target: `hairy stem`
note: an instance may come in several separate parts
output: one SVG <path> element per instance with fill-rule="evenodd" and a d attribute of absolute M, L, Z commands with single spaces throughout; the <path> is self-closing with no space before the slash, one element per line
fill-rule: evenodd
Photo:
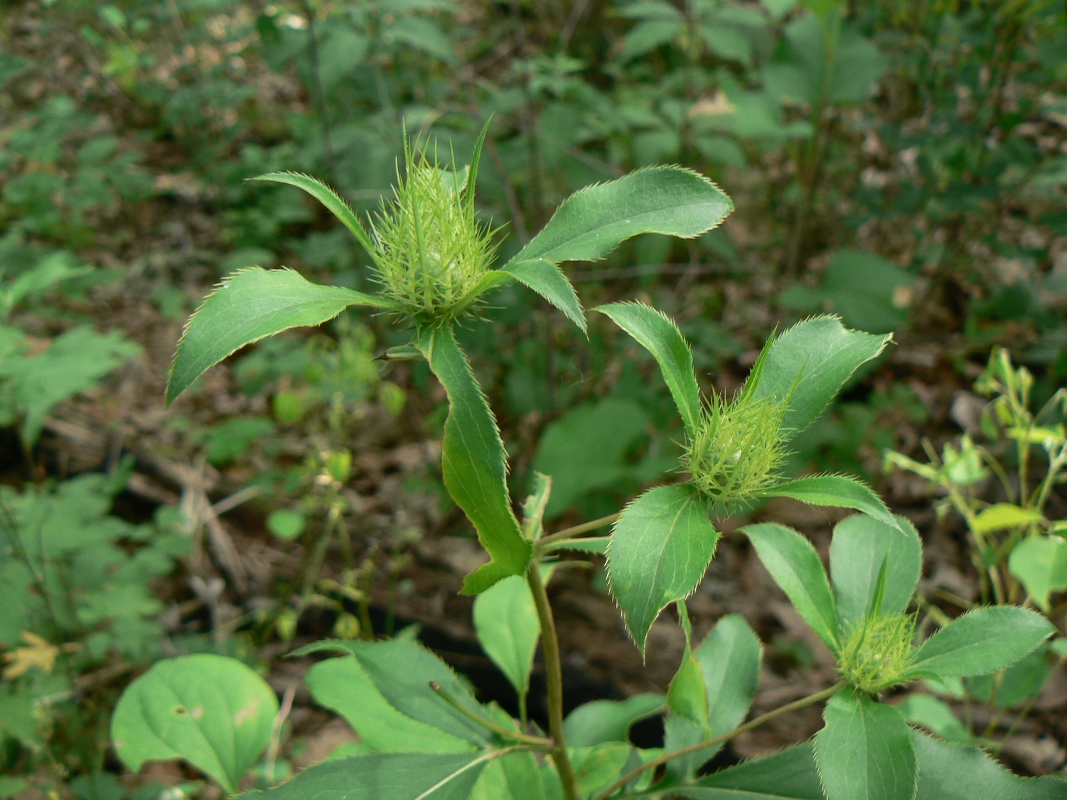
<path fill-rule="evenodd" d="M 567 749 L 563 728 L 562 672 L 558 639 L 543 577 L 539 565 L 535 558 L 526 570 L 527 581 L 533 597 L 539 620 L 546 675 L 546 703 L 548 710 L 550 735 L 554 745 L 550 753 L 559 774 L 565 798 L 569 800 L 581 800 L 581 795 Z"/>
<path fill-rule="evenodd" d="M 567 540 L 612 524 L 620 517 L 621 511 L 617 513 L 600 518 L 559 531 L 536 541 L 535 546 L 539 551 L 544 549 L 548 545 L 560 541 Z"/>

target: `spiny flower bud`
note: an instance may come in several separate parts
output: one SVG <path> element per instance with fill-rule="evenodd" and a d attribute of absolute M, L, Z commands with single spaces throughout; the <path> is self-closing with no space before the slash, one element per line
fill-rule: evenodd
<path fill-rule="evenodd" d="M 449 322 L 470 311 L 486 288 L 485 282 L 494 254 L 493 230 L 477 221 L 473 201 L 475 170 L 456 172 L 440 168 L 435 155 L 431 158 L 424 149 L 415 152 L 409 144 L 405 148 L 405 175 L 399 174 L 392 200 L 383 202 L 383 209 L 372 222 L 371 230 L 374 279 L 383 287 L 385 295 L 403 309 L 404 313 L 424 322 Z"/>
<path fill-rule="evenodd" d="M 690 475 L 690 481 L 709 501 L 729 506 L 751 502 L 780 479 L 779 470 L 787 454 L 780 428 L 788 402 L 776 397 L 755 398 L 749 393 L 744 392 L 731 402 L 717 396 L 704 407 L 698 428 L 688 443 L 681 463 Z"/>
<path fill-rule="evenodd" d="M 914 650 L 913 646 L 915 622 L 913 615 L 898 613 L 885 613 L 868 618 L 847 632 L 839 658 L 840 671 L 844 680 L 854 688 L 869 694 L 875 693 L 900 683 L 910 664 Z"/>

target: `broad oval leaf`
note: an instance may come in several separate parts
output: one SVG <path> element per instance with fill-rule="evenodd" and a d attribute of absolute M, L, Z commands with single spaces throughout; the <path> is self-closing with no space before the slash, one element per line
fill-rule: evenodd
<path fill-rule="evenodd" d="M 903 613 L 907 608 L 921 573 L 921 542 L 913 525 L 902 517 L 897 517 L 898 527 L 892 527 L 865 514 L 858 514 L 845 519 L 835 527 L 830 550 L 830 570 L 839 621 L 843 628 L 857 625 L 872 613 L 881 571 L 885 564 L 886 577 L 878 611 L 882 613 Z"/>
<path fill-rule="evenodd" d="M 806 800 L 825 800 L 815 763 L 813 744 L 805 743 L 787 749 L 773 755 L 749 760 L 698 779 L 695 784 L 677 792 L 678 796 L 701 800 Z"/>
<path fill-rule="evenodd" d="M 590 747 L 609 742 L 628 743 L 629 730 L 635 722 L 653 715 L 663 710 L 665 703 L 665 696 L 657 694 L 646 693 L 633 696 L 623 701 L 597 700 L 582 705 L 570 713 L 564 721 L 564 733 L 569 747 Z"/>
<path fill-rule="evenodd" d="M 525 539 L 511 506 L 506 481 L 506 463 L 505 452 L 495 420 L 469 364 L 449 327 L 420 329 L 414 342 L 445 389 L 449 400 L 449 413 L 446 419 L 442 449 L 442 468 L 444 481 L 449 493 L 475 527 L 479 538 L 492 560 L 465 578 L 463 589 L 465 594 L 478 594 L 509 575 L 521 575 L 529 564 L 533 546 Z"/>
<path fill-rule="evenodd" d="M 756 634 L 740 614 L 732 614 L 722 617 L 693 655 L 699 666 L 707 705 L 704 714 L 706 725 L 699 725 L 673 714 L 667 721 L 665 747 L 668 752 L 698 744 L 702 740 L 729 732 L 743 721 L 748 712 L 758 687 L 762 657 L 762 647 Z M 687 778 L 724 746 L 720 744 L 673 760 L 667 767 L 669 774 Z"/>
<path fill-rule="evenodd" d="M 744 526 L 741 530 L 752 542 L 762 563 L 802 617 L 835 654 L 839 651 L 838 631 L 839 627 L 835 603 L 821 560 L 810 542 L 794 530 L 775 523 L 762 523 Z"/>
<path fill-rule="evenodd" d="M 522 698 L 527 694 L 535 652 L 540 635 L 540 625 L 532 594 L 524 578 L 520 576 L 511 576 L 497 583 L 479 595 L 475 600 L 473 610 L 473 623 L 479 642 L 486 653 L 502 672 Z"/>
<path fill-rule="evenodd" d="M 607 555 L 607 571 L 611 590 L 624 615 L 628 629 L 643 654 L 648 631 L 660 611 L 669 604 L 685 598 L 696 588 L 713 556 L 719 535 L 708 518 L 704 501 L 688 486 L 675 485 L 654 488 L 627 505 L 614 527 Z"/>
<path fill-rule="evenodd" d="M 1008 563 L 1010 571 L 1023 585 L 1036 604 L 1046 613 L 1050 611 L 1049 598 L 1051 593 L 1067 589 L 1067 541 L 1059 536 L 1031 536 L 1022 540 L 1012 549 Z"/>
<path fill-rule="evenodd" d="M 827 800 L 913 800 L 917 794 L 918 763 L 910 729 L 902 714 L 895 708 L 878 703 L 866 697 L 843 692 L 831 697 L 824 711 L 825 726 L 815 737 L 815 755 Z"/>
<path fill-rule="evenodd" d="M 270 741 L 274 720 L 278 712 L 278 703 L 273 691 L 259 675 L 238 660 L 211 654 L 194 654 L 161 661 L 129 685 L 119 698 L 111 723 L 111 737 L 119 758 L 135 772 L 148 760 L 182 758 L 213 778 L 229 793 L 236 792 L 242 776 L 258 759 Z"/>
<path fill-rule="evenodd" d="M 502 270 L 538 294 L 562 312 L 585 333 L 586 323 L 581 304 L 572 285 L 555 263 L 544 258 L 509 262 Z"/>
<path fill-rule="evenodd" d="M 189 320 L 179 344 L 170 373 L 165 402 L 170 403 L 184 391 L 204 372 L 242 347 L 290 328 L 319 325 L 335 317 L 346 308 L 353 305 L 387 308 L 391 307 L 388 301 L 342 287 L 317 285 L 308 281 L 298 273 L 289 269 L 271 270 L 254 267 L 236 272 L 227 278 L 213 291 Z"/>
<path fill-rule="evenodd" d="M 392 706 L 377 688 L 358 660 L 352 656 L 325 659 L 314 665 L 308 672 L 305 680 L 315 700 L 318 704 L 339 714 L 358 734 L 362 743 L 369 749 L 380 752 L 431 753 L 455 753 L 472 751 L 474 745 L 466 739 L 458 737 L 424 721 L 413 719 Z"/>
<path fill-rule="evenodd" d="M 770 345 L 759 382 L 752 390 L 756 398 L 770 397 L 789 398 L 789 404 L 782 423 L 783 434 L 792 435 L 807 427 L 819 416 L 859 366 L 879 355 L 891 339 L 892 335 L 877 335 L 845 329 L 837 317 L 823 316 L 804 320 L 786 331 Z"/>
<path fill-rule="evenodd" d="M 695 376 L 692 352 L 689 345 L 675 323 L 656 309 L 640 303 L 626 302 L 601 306 L 596 309 L 607 316 L 652 354 L 659 365 L 666 383 L 673 397 L 689 436 L 694 438 L 700 419 L 701 404 L 699 388 Z"/>
<path fill-rule="evenodd" d="M 917 650 L 904 679 L 920 677 L 965 677 L 990 673 L 1006 667 L 1022 659 L 1055 632 L 1055 627 L 1043 616 L 1030 610 L 1012 606 L 991 606 L 976 609 L 957 618 L 928 638 Z"/>
<path fill-rule="evenodd" d="M 426 754 L 416 753 L 364 755 L 322 763 L 309 768 L 284 784 L 263 792 L 249 792 L 239 796 L 248 800 L 324 800 L 328 798 L 344 798 L 348 800 L 469 800 L 473 788 L 484 767 L 496 754 L 475 752 L 462 754 Z"/>
<path fill-rule="evenodd" d="M 489 731 L 473 720 L 471 715 L 485 716 L 485 712 L 447 664 L 428 650 L 414 642 L 396 639 L 385 641 L 323 641 L 296 650 L 293 656 L 317 652 L 334 652 L 351 654 L 379 692 L 392 707 L 407 717 L 446 732 L 477 747 L 483 747 L 490 738 Z M 437 684 L 453 701 L 448 702 L 430 687 L 431 682 Z M 463 706 L 470 714 L 459 711 L 455 705 Z"/>
<path fill-rule="evenodd" d="M 552 800 L 551 796 L 546 793 L 542 778 L 542 773 L 534 754 L 527 749 L 507 754 L 490 762 L 482 772 L 477 784 L 473 788 L 469 800 L 512 800 L 517 797 L 526 800 Z"/>
<path fill-rule="evenodd" d="M 596 260 L 604 257 L 624 240 L 643 233 L 655 233 L 692 238 L 716 227 L 733 209 L 732 201 L 713 182 L 695 172 L 679 167 L 661 166 L 640 170 L 616 180 L 582 189 L 565 200 L 542 230 L 512 259 L 511 263 L 541 259 L 556 263 L 575 260 Z"/>
<path fill-rule="evenodd" d="M 862 512 L 890 527 L 898 533 L 902 530 L 894 517 L 877 494 L 858 479 L 841 475 L 815 475 L 777 484 L 763 492 L 763 496 L 785 496 L 813 505 L 849 508 Z"/>

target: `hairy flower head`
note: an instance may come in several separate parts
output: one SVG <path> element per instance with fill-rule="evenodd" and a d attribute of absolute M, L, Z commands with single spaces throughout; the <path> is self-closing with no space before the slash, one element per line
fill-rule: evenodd
<path fill-rule="evenodd" d="M 473 198 L 477 164 L 460 172 L 443 169 L 424 148 L 416 151 L 408 144 L 405 149 L 405 170 L 402 176 L 398 167 L 398 185 L 371 224 L 372 253 L 374 278 L 383 288 L 383 294 L 399 306 L 405 314 L 424 321 L 451 321 L 471 311 L 487 287 L 486 280 L 495 251 L 493 230 L 476 220 Z"/>
<path fill-rule="evenodd" d="M 730 402 L 717 396 L 703 408 L 698 428 L 688 442 L 682 460 L 683 468 L 690 473 L 690 481 L 708 500 L 728 506 L 750 502 L 779 480 L 781 466 L 787 454 L 780 429 L 787 403 L 775 397 L 754 398 L 750 393 L 743 393 Z"/>
<path fill-rule="evenodd" d="M 885 613 L 870 617 L 846 632 L 839 658 L 839 667 L 843 679 L 855 689 L 872 694 L 900 683 L 912 660 L 915 625 L 914 616 L 903 613 Z"/>

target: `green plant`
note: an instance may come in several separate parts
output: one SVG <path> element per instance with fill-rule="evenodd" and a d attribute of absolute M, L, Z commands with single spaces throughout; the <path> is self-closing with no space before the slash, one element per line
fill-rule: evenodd
<path fill-rule="evenodd" d="M 994 349 L 985 371 L 975 383 L 975 390 L 992 400 L 982 412 L 979 429 L 985 444 L 978 444 L 968 433 L 956 444 L 946 444 L 940 456 L 925 442 L 929 463 L 923 464 L 895 451 L 886 452 L 886 468 L 905 469 L 927 479 L 932 487 L 945 495 L 938 509 L 942 516 L 952 510 L 964 519 L 973 545 L 972 559 L 982 579 L 981 602 L 1032 602 L 1045 612 L 1052 615 L 1051 596 L 1067 588 L 1067 522 L 1046 518 L 1049 500 L 1064 480 L 1063 471 L 1067 464 L 1067 390 L 1058 389 L 1036 414 L 1032 409 L 1033 375 L 1024 367 L 1015 367 L 1006 349 Z M 1001 497 L 997 502 L 988 502 L 990 478 L 995 477 Z"/>
<path fill-rule="evenodd" d="M 125 486 L 127 471 L 108 476 L 89 474 L 50 486 L 28 487 L 20 492 L 0 486 L 0 604 L 6 610 L 0 623 L 0 645 L 5 663 L 0 688 L 0 764 L 7 775 L 31 775 L 38 766 L 60 782 L 70 774 L 99 772 L 105 753 L 107 715 L 117 693 L 115 679 L 162 656 L 163 628 L 158 618 L 163 605 L 151 593 L 152 580 L 170 572 L 190 543 L 187 537 L 171 529 L 164 514 L 156 524 L 134 525 L 108 513 L 114 497 Z"/>
<path fill-rule="evenodd" d="M 940 456 L 928 442 L 923 442 L 930 462 L 924 464 L 892 450 L 886 452 L 885 467 L 905 470 L 925 478 L 933 489 L 945 495 L 936 508 L 941 517 L 953 512 L 963 518 L 970 536 L 972 561 L 981 580 L 978 604 L 993 601 L 1035 605 L 1052 620 L 1064 606 L 1052 602 L 1067 589 L 1067 521 L 1048 518 L 1048 503 L 1064 480 L 1063 470 L 1067 463 L 1067 391 L 1059 388 L 1036 414 L 1032 409 L 1033 375 L 1024 367 L 1014 367 L 1007 351 L 997 347 L 991 355 L 987 367 L 975 384 L 975 390 L 992 399 L 982 412 L 977 432 L 983 444 L 966 434 L 956 444 L 946 443 Z M 1055 643 L 1000 674 L 945 687 L 949 696 L 973 699 L 1003 708 L 1021 706 L 1026 714 L 1051 675 L 1050 662 L 1063 648 Z M 935 707 L 932 714 L 916 708 L 918 718 L 928 721 L 941 711 Z M 973 598 L 953 598 L 957 604 L 970 605 Z M 999 713 L 983 734 L 992 735 Z"/>
<path fill-rule="evenodd" d="M 0 267 L 0 426 L 18 426 L 24 450 L 29 453 L 36 442 L 52 409 L 62 401 L 96 387 L 107 374 L 139 353 L 141 348 L 116 330 L 101 334 L 86 326 L 74 327 L 50 339 L 33 339 L 8 321 L 15 309 L 29 300 L 38 300 L 64 282 L 87 273 L 88 267 L 78 266 L 69 253 L 58 251 L 44 258 L 35 266 L 18 274 L 8 274 L 6 267 Z"/>
<path fill-rule="evenodd" d="M 319 324 L 352 304 L 382 309 L 406 320 L 412 332 L 411 344 L 391 349 L 391 358 L 424 358 L 449 396 L 441 463 L 446 487 L 475 528 L 491 560 L 466 577 L 462 591 L 474 595 L 477 634 L 519 695 L 520 721 L 478 700 L 441 660 L 406 638 L 380 642 L 324 642 L 298 651 L 343 653 L 315 666 L 307 679 L 317 699 L 349 720 L 362 736 L 356 755 L 315 766 L 267 794 L 280 799 L 330 793 L 369 798 L 553 798 L 720 797 L 738 791 L 780 798 L 966 798 L 977 784 L 1005 797 L 1062 797 L 1064 785 L 1054 779 L 1024 780 L 1005 772 L 976 750 L 947 745 L 911 729 L 901 712 L 879 700 L 882 692 L 917 679 L 987 674 L 1012 664 L 1038 648 L 1055 629 L 1043 616 L 1019 607 L 978 608 L 917 643 L 910 605 L 921 563 L 918 536 L 906 521 L 893 516 L 869 487 L 843 475 L 786 478 L 780 471 L 789 439 L 819 415 L 854 371 L 882 351 L 890 337 L 850 331 L 833 317 L 814 317 L 768 340 L 739 395 L 701 397 L 689 346 L 671 319 L 645 304 L 613 303 L 597 309 L 649 351 L 658 364 L 686 431 L 687 452 L 680 466 L 689 478 L 650 489 L 613 516 L 548 534 L 543 524 L 553 479 L 539 475 L 516 517 L 506 482 L 506 456 L 492 413 L 453 332 L 458 319 L 469 320 L 485 292 L 517 279 L 543 296 L 585 331 L 585 316 L 559 262 L 601 257 L 626 238 L 647 231 L 692 237 L 718 224 L 731 209 L 730 200 L 702 176 L 676 168 L 652 168 L 582 191 L 566 200 L 542 231 L 499 270 L 488 265 L 485 229 L 470 223 L 464 208 L 471 203 L 481 147 L 478 143 L 469 170 L 448 170 L 409 146 L 401 187 L 369 231 L 330 188 L 303 175 L 266 175 L 266 179 L 297 185 L 324 203 L 370 253 L 382 295 L 311 284 L 292 271 L 245 270 L 231 277 L 207 299 L 188 325 L 174 362 L 167 398 L 173 400 L 207 369 L 240 347 L 290 326 Z M 813 547 L 800 534 L 772 522 L 742 528 L 767 569 L 838 661 L 841 680 L 832 686 L 744 723 L 757 683 L 761 644 L 743 618 L 728 616 L 694 649 L 685 599 L 702 579 L 720 535 L 713 520 L 756 500 L 777 495 L 862 511 L 836 527 L 829 580 Z M 619 703 L 596 701 L 564 717 L 559 643 L 545 585 L 567 551 L 606 553 L 609 581 L 630 633 L 643 652 L 651 624 L 667 606 L 675 605 L 688 645 L 666 696 L 641 696 Z M 700 778 L 696 772 L 726 741 L 783 713 L 825 701 L 825 726 L 812 743 Z M 547 682 L 548 731 L 530 725 L 523 710 L 537 641 L 543 649 Z M 630 744 L 627 731 L 635 719 L 666 714 L 664 748 L 644 751 Z M 173 737 L 168 748 L 190 760 L 196 740 Z M 153 734 L 164 722 L 140 720 L 121 735 Z M 461 240 L 473 249 L 462 262 L 451 248 Z M 388 231 L 402 231 L 410 242 L 384 242 Z M 581 538 L 613 522 L 610 537 Z"/>

